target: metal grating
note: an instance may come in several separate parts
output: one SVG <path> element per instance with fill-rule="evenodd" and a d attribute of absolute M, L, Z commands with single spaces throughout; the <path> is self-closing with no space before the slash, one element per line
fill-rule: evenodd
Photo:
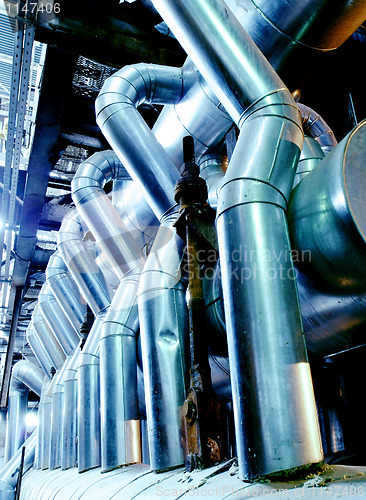
<path fill-rule="evenodd" d="M 87 150 L 82 148 L 78 148 L 74 146 L 68 146 L 56 164 L 53 170 L 65 173 L 66 175 L 69 174 L 71 178 L 75 173 L 80 164 L 88 158 L 89 154 Z"/>
<path fill-rule="evenodd" d="M 82 56 L 79 56 L 72 84 L 74 94 L 95 98 L 99 92 L 106 79 L 114 73 L 116 72 L 116 68 L 100 64 L 93 61 Z"/>

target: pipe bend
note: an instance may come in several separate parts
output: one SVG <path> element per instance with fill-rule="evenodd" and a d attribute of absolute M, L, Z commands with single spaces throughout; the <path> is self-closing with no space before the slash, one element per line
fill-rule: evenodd
<path fill-rule="evenodd" d="M 32 363 L 28 361 L 24 360 L 19 360 L 14 366 L 12 370 L 12 376 L 10 386 L 10 391 L 23 391 L 25 386 L 30 389 L 38 395 L 40 396 L 44 379 L 44 375 L 43 371 Z"/>
<path fill-rule="evenodd" d="M 314 138 L 319 144 L 325 155 L 329 153 L 338 143 L 333 132 L 329 126 L 321 116 L 315 111 L 311 108 L 301 103 L 297 103 L 297 107 L 300 109 L 304 133 Z"/>
<path fill-rule="evenodd" d="M 101 128 L 111 115 L 111 109 L 106 113 L 106 108 L 111 107 L 115 111 L 124 106 L 132 106 L 136 107 L 145 102 L 154 102 L 158 104 L 174 104 L 180 101 L 183 93 L 183 73 L 182 68 L 175 68 L 150 64 L 139 63 L 139 64 L 126 66 L 107 79 L 102 88 L 95 102 L 97 120 Z"/>
<path fill-rule="evenodd" d="M 85 202 L 87 197 L 94 194 L 95 192 L 102 191 L 107 182 L 118 178 L 120 170 L 126 171 L 115 153 L 111 150 L 106 150 L 94 154 L 80 165 L 71 183 L 72 192 L 72 196 L 75 203 Z"/>

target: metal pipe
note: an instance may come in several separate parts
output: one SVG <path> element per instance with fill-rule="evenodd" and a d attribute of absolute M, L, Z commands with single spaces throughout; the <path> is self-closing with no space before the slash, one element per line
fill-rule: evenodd
<path fill-rule="evenodd" d="M 76 466 L 77 460 L 77 405 L 78 401 L 77 384 L 77 368 L 81 351 L 78 347 L 74 354 L 73 359 L 66 370 L 63 379 L 64 393 L 63 410 L 62 427 L 61 450 L 61 468 L 64 470 Z"/>
<path fill-rule="evenodd" d="M 290 41 L 306 46 L 314 51 L 327 51 L 337 48 L 349 38 L 364 21 L 366 4 L 365 0 L 357 0 L 350 3 L 346 0 L 342 0 L 335 5 L 327 0 L 277 0 L 270 2 L 263 0 L 253 0 L 249 2 L 243 2 L 239 0 L 239 4 L 251 10 L 251 18 L 255 15 L 252 11 L 256 9 L 258 14 L 262 17 L 268 28 L 271 24 L 273 29 L 277 30 L 282 37 L 286 36 L 288 45 L 292 45 Z M 242 10 L 241 19 L 244 19 L 244 10 Z M 232 3 L 227 2 L 231 8 Z"/>
<path fill-rule="evenodd" d="M 137 181 L 143 190 L 146 198 L 158 219 L 174 204 L 174 186 L 179 177 L 177 168 L 157 140 L 137 110 L 137 106 L 144 102 L 151 102 L 159 104 L 175 104 L 181 99 L 183 87 L 183 76 L 181 68 L 171 68 L 162 66 L 142 64 L 127 66 L 106 80 L 96 100 L 96 114 L 99 127 L 133 179 Z"/>
<path fill-rule="evenodd" d="M 295 89 L 302 84 L 307 76 L 306 71 L 319 54 L 325 53 L 338 47 L 353 34 L 365 19 L 365 0 L 357 0 L 350 3 L 346 0 L 339 1 L 335 7 L 333 1 L 323 0 L 276 0 L 272 2 L 265 0 L 226 0 L 228 5 L 244 28 L 271 64 L 286 82 L 288 86 Z"/>
<path fill-rule="evenodd" d="M 39 308 L 39 304 L 37 304 L 34 309 L 32 317 L 32 321 L 33 327 L 37 334 L 41 342 L 48 354 L 51 359 L 54 368 L 56 369 L 61 366 L 64 362 L 66 358 L 65 354 L 59 343 L 56 339 L 53 332 L 48 325 L 44 317 Z"/>
<path fill-rule="evenodd" d="M 95 316 L 102 310 L 109 306 L 110 302 L 110 298 L 107 286 L 103 275 L 87 248 L 86 244 L 83 240 L 84 230 L 81 219 L 76 210 L 66 216 L 63 221 L 59 232 L 57 236 L 58 249 L 69 271 L 86 302 L 92 310 Z"/>
<path fill-rule="evenodd" d="M 289 207 L 288 218 L 293 249 L 300 257 L 306 252 L 305 257 L 297 265 L 312 281 L 319 290 L 333 294 L 346 292 L 357 293 L 365 293 L 366 267 L 366 227 L 362 197 L 364 187 L 363 157 L 366 144 L 366 121 L 364 120 L 344 138 L 338 146 L 334 148 L 294 190 Z"/>
<path fill-rule="evenodd" d="M 120 169 L 125 170 L 114 151 L 104 151 L 96 153 L 80 165 L 72 182 L 72 197 L 80 214 L 95 238 L 98 245 L 106 255 L 113 270 L 120 278 L 128 271 L 141 264 L 142 255 L 133 237 L 129 232 L 103 189 L 106 182 L 118 178 Z"/>
<path fill-rule="evenodd" d="M 127 229 L 118 213 L 103 190 L 105 183 L 119 178 L 119 172 L 124 169 L 113 150 L 97 153 L 80 165 L 72 183 L 72 195 L 77 207 L 99 245 L 108 257 L 113 270 L 122 280 L 109 308 L 102 329 L 102 335 L 100 339 L 101 420 L 102 424 L 101 432 L 102 470 L 109 470 L 124 464 L 141 460 L 139 420 L 137 394 L 136 337 L 138 322 L 136 299 L 138 280 L 144 260 L 143 256 L 133 236 Z M 79 465 L 79 471 L 94 465 L 85 461 Z M 95 351 L 89 351 L 94 361 L 90 366 L 96 365 Z M 94 450 L 98 457 L 99 450 Z"/>
<path fill-rule="evenodd" d="M 164 106 L 152 130 L 155 136 L 175 165 L 179 168 L 183 163 L 183 157 L 182 142 L 184 137 L 188 135 L 193 136 L 195 143 L 195 154 L 198 159 L 209 148 L 214 148 L 221 142 L 232 125 L 232 121 L 216 96 L 193 64 L 189 57 L 183 66 L 183 94 L 181 100 L 176 104 Z"/>
<path fill-rule="evenodd" d="M 206 182 L 208 194 L 208 201 L 211 207 L 215 209 L 217 208 L 218 191 L 223 181 L 224 175 L 227 169 L 228 163 L 227 157 L 216 153 L 208 152 L 201 157 L 199 161 L 200 175 Z"/>
<path fill-rule="evenodd" d="M 77 371 L 78 389 L 78 419 L 77 423 L 78 431 L 78 471 L 82 472 L 101 465 L 101 432 L 100 409 L 100 379 L 99 356 L 99 343 L 101 327 L 108 309 L 107 307 L 97 315 L 87 340 L 79 357 L 79 362 Z"/>
<path fill-rule="evenodd" d="M 188 351 L 188 315 L 185 297 L 186 287 L 181 275 L 180 266 L 184 248 L 184 243 L 177 235 L 173 225 L 177 216 L 176 206 L 163 220 L 141 276 L 138 301 L 140 324 L 140 331 L 145 389 L 150 461 L 151 468 L 156 471 L 181 465 L 184 461 L 182 437 L 182 429 L 181 408 L 186 396 L 186 389 L 188 364 L 186 358 Z"/>
<path fill-rule="evenodd" d="M 304 105 L 300 103 L 297 103 L 298 108 L 300 109 L 304 134 L 314 138 L 319 144 L 325 156 L 338 144 L 333 132 L 329 126 L 321 116 L 316 112 L 309 107 Z"/>
<path fill-rule="evenodd" d="M 86 308 L 81 301 L 80 292 L 79 292 L 75 283 L 70 276 L 65 263 L 57 250 L 50 258 L 46 270 L 46 278 L 56 299 L 71 323 L 79 328 L 80 324 L 82 323 Z"/>
<path fill-rule="evenodd" d="M 17 483 L 19 466 L 22 452 L 22 448 L 20 448 L 13 456 L 11 460 L 4 466 L 0 473 L 0 498 L 3 500 L 14 500 L 14 489 Z M 37 440 L 37 430 L 35 430 L 29 438 L 24 443 L 25 451 L 23 469 L 23 473 L 27 472 L 32 467 L 34 459 Z"/>
<path fill-rule="evenodd" d="M 224 302 L 227 330 L 239 469 L 241 478 L 246 479 L 322 460 L 323 455 L 310 372 L 303 336 L 295 281 L 292 276 L 292 263 L 288 256 L 290 250 L 285 211 L 303 141 L 300 115 L 288 90 L 225 4 L 219 0 L 189 0 L 182 3 L 175 0 L 153 0 L 157 9 L 241 130 L 240 135 L 219 194 L 217 230 L 223 279 Z M 246 262 L 245 249 L 251 252 L 251 260 Z M 269 260 L 264 258 L 263 249 L 273 257 Z M 245 272 L 251 272 L 249 279 L 245 279 Z M 248 312 L 249 322 L 243 320 Z M 247 345 L 245 350 L 237 346 Z"/>
<path fill-rule="evenodd" d="M 140 422 L 139 417 L 139 408 L 137 394 L 137 354 L 136 338 L 139 325 L 138 318 L 137 293 L 141 271 L 141 268 L 136 268 L 123 277 L 112 302 L 103 324 L 100 339 L 100 360 L 101 370 L 100 374 L 101 396 L 101 433 L 102 471 L 104 472 L 129 463 L 141 462 Z"/>
<path fill-rule="evenodd" d="M 56 338 L 60 344 L 65 353 L 68 354 L 74 350 L 79 340 L 79 336 L 77 326 L 71 323 L 69 319 L 61 308 L 51 290 L 50 284 L 47 281 L 42 287 L 38 300 L 39 307 L 49 326 L 54 333 Z"/>
<path fill-rule="evenodd" d="M 53 361 L 39 338 L 37 333 L 34 328 L 31 320 L 28 326 L 26 333 L 26 338 L 38 362 L 45 373 L 49 378 L 50 376 L 51 369 L 54 365 Z"/>
<path fill-rule="evenodd" d="M 126 227 L 137 243 L 140 250 L 145 253 L 150 246 L 153 239 L 155 237 L 160 224 L 145 198 L 143 193 L 138 184 L 133 181 L 117 181 L 114 181 L 114 187 L 112 195 L 112 202 Z"/>
<path fill-rule="evenodd" d="M 50 441 L 51 431 L 52 409 L 52 398 L 48 394 L 49 386 L 46 392 L 45 390 L 45 394 L 43 403 L 43 407 L 41 415 L 40 428 L 42 429 L 41 434 L 42 437 L 40 453 L 40 468 L 43 470 L 49 468 L 50 458 Z"/>
<path fill-rule="evenodd" d="M 30 389 L 40 396 L 44 379 L 43 370 L 28 361 L 22 360 L 15 364 L 12 370 L 11 380 L 9 390 L 7 421 L 7 426 L 4 455 L 4 463 L 8 462 L 19 448 L 25 442 L 25 418 L 28 406 L 28 390 Z"/>
<path fill-rule="evenodd" d="M 110 304 L 110 298 L 103 274 L 95 262 L 83 240 L 84 231 L 80 217 L 75 210 L 65 218 L 58 235 L 58 248 L 81 293 L 96 317 L 91 331 L 80 355 L 77 370 L 77 389 L 78 411 L 77 427 L 78 441 L 78 468 L 80 472 L 96 467 L 100 465 L 100 398 L 99 375 L 99 341 L 101 325 Z M 67 466 L 67 451 L 64 465 Z"/>
<path fill-rule="evenodd" d="M 293 188 L 305 177 L 307 176 L 324 157 L 324 153 L 319 143 L 313 137 L 305 136 L 302 150 L 300 156 L 294 180 Z"/>

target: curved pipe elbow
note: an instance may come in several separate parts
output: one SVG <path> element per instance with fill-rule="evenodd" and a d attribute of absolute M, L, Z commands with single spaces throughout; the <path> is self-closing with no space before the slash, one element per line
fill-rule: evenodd
<path fill-rule="evenodd" d="M 12 377 L 10 385 L 10 391 L 22 391 L 26 387 L 34 392 L 39 396 L 41 395 L 42 386 L 44 381 L 44 375 L 43 371 L 32 363 L 26 360 L 22 360 L 17 362 L 14 366 L 12 370 Z"/>
<path fill-rule="evenodd" d="M 183 91 L 183 75 L 182 68 L 171 68 L 171 67 L 140 63 L 140 64 L 126 66 L 107 79 L 102 88 L 95 102 L 97 119 L 98 124 L 102 128 L 104 124 L 115 112 L 124 107 L 131 106 L 136 107 L 145 102 L 154 102 L 157 104 L 174 104 L 180 101 Z"/>
<path fill-rule="evenodd" d="M 297 103 L 298 108 L 300 109 L 304 133 L 305 135 L 309 135 L 315 139 L 319 144 L 321 148 L 325 155 L 327 154 L 338 144 L 333 132 L 329 126 L 321 116 L 311 108 L 300 103 Z"/>
<path fill-rule="evenodd" d="M 111 150 L 105 150 L 107 151 L 97 152 L 81 164 L 76 173 L 71 183 L 72 195 L 73 200 L 77 204 L 87 201 L 88 197 L 98 191 L 102 191 L 105 185 L 108 181 L 118 179 L 121 171 L 125 172 L 125 169 L 115 153 Z"/>

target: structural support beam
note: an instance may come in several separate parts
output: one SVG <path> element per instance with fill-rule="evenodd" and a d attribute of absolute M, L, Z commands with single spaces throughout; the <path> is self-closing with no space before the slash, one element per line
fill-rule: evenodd
<path fill-rule="evenodd" d="M 0 408 L 6 408 L 7 406 L 8 394 L 13 358 L 16 336 L 18 320 L 22 302 L 23 292 L 23 286 L 18 286 L 16 287 L 12 287 L 12 292 L 15 294 L 13 311 L 10 330 L 3 375 L 2 380 L 0 400 Z"/>
<path fill-rule="evenodd" d="M 61 153 L 59 145 L 60 125 L 60 118 L 62 114 L 67 94 L 70 90 L 72 80 L 77 59 L 64 51 L 49 47 L 46 56 L 43 80 L 36 121 L 37 125 L 28 167 L 28 178 L 25 192 L 23 209 L 20 221 L 20 228 L 16 246 L 16 257 L 13 276 L 13 282 L 17 287 L 25 284 L 30 264 L 36 244 L 36 236 L 40 220 L 50 173 L 59 158 Z"/>

